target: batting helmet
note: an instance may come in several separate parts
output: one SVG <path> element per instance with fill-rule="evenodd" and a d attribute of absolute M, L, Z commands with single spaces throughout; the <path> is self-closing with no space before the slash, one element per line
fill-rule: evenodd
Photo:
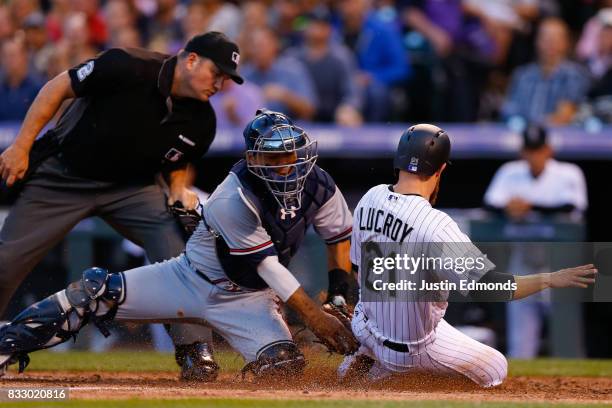
<path fill-rule="evenodd" d="M 428 124 L 418 124 L 409 128 L 401 135 L 396 153 L 394 159 L 394 168 L 416 174 L 430 176 L 440 169 L 444 163 L 449 163 L 449 158 L 451 146 L 449 137 L 445 131 L 436 126 Z"/>
<path fill-rule="evenodd" d="M 247 149 L 246 161 L 250 172 L 263 181 L 280 206 L 287 210 L 298 210 L 301 206 L 301 196 L 307 176 L 312 170 L 317 159 L 317 142 L 310 139 L 304 130 L 294 125 L 292 121 L 284 114 L 267 110 L 258 110 L 254 119 L 248 124 L 243 132 Z"/>

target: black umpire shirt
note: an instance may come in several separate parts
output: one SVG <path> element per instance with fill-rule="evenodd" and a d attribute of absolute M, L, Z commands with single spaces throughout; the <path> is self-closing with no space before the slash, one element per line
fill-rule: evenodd
<path fill-rule="evenodd" d="M 52 132 L 61 144 L 59 156 L 66 165 L 80 176 L 99 180 L 120 182 L 148 178 L 160 170 L 172 170 L 204 155 L 213 141 L 216 129 L 216 118 L 210 103 L 188 98 L 171 98 L 169 94 L 178 57 L 137 49 L 110 49 L 68 71 L 73 89 L 77 97 L 62 116 Z"/>

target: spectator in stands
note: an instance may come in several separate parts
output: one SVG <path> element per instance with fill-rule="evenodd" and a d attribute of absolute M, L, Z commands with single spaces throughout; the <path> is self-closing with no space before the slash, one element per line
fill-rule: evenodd
<path fill-rule="evenodd" d="M 254 31 L 260 28 L 268 27 L 268 11 L 264 2 L 257 0 L 249 0 L 242 3 L 241 12 L 242 10 L 242 24 L 241 31 L 238 38 L 238 44 L 241 51 L 241 60 L 244 64 L 251 60 L 251 55 L 256 51 L 250 49 L 248 45 L 250 41 L 250 37 Z"/>
<path fill-rule="evenodd" d="M 25 45 L 28 51 L 32 72 L 41 79 L 46 77 L 48 63 L 53 51 L 53 46 L 49 41 L 45 24 L 45 18 L 43 14 L 39 12 L 35 12 L 27 17 L 24 21 L 23 25 Z"/>
<path fill-rule="evenodd" d="M 464 0 L 463 7 L 466 13 L 477 18 L 482 24 L 491 38 L 495 41 L 495 51 L 493 56 L 493 60 L 496 65 L 505 64 L 508 54 L 512 42 L 514 33 L 527 31 L 531 22 L 535 20 L 539 15 L 538 0 L 489 0 L 485 2 L 480 2 L 477 0 Z"/>
<path fill-rule="evenodd" d="M 20 38 L 5 41 L 1 47 L 1 58 L 2 76 L 0 82 L 0 120 L 7 121 L 9 120 L 18 121 L 23 119 L 30 105 L 36 96 L 43 83 L 29 72 L 29 65 L 28 54 L 24 44 Z"/>
<path fill-rule="evenodd" d="M 11 13 L 11 17 L 16 28 L 17 27 L 21 27 L 26 17 L 35 12 L 40 11 L 40 0 L 13 0 L 8 2 L 10 9 Z"/>
<path fill-rule="evenodd" d="M 278 35 L 280 48 L 283 51 L 289 48 L 299 46 L 302 40 L 302 34 L 300 24 L 300 18 L 304 11 L 304 6 L 306 2 L 302 2 L 294 0 L 274 0 L 272 7 L 272 11 L 271 26 Z"/>
<path fill-rule="evenodd" d="M 97 50 L 102 50 L 102 49 L 107 41 L 107 30 L 106 23 L 99 5 L 99 0 L 72 0 L 71 3 L 72 7 L 71 10 L 75 13 L 82 13 L 85 17 L 86 21 L 86 25 L 88 32 L 89 44 Z"/>
<path fill-rule="evenodd" d="M 310 74 L 316 89 L 318 102 L 314 120 L 320 122 L 335 122 L 341 125 L 352 126 L 358 126 L 363 122 L 359 109 L 361 105 L 355 81 L 355 68 L 350 51 L 340 44 L 331 44 L 332 29 L 331 22 L 331 15 L 324 9 L 319 9 L 307 16 L 308 20 L 305 30 L 304 44 L 299 48 L 289 50 L 289 54 L 294 56 L 304 63 Z"/>
<path fill-rule="evenodd" d="M 477 120 L 481 94 L 484 88 L 495 52 L 495 44 L 478 19 L 466 16 L 462 4 L 462 0 L 399 0 L 399 7 L 403 20 L 408 29 L 412 30 L 415 53 L 420 54 L 420 64 L 415 68 L 417 72 L 409 90 L 410 96 L 422 106 L 418 111 L 426 120 L 470 122 Z M 422 105 L 430 105 L 430 113 Z"/>
<path fill-rule="evenodd" d="M 132 1 L 126 0 L 109 0 L 104 7 L 104 16 L 107 23 L 108 35 L 108 42 L 105 48 L 122 47 L 140 47 L 142 42 L 141 34 L 138 29 L 139 13 Z"/>
<path fill-rule="evenodd" d="M 242 72 L 244 77 L 262 88 L 267 108 L 285 113 L 296 118 L 309 120 L 314 117 L 317 104 L 316 91 L 306 67 L 298 59 L 288 56 L 279 56 L 280 46 L 278 38 L 270 28 L 261 28 L 254 31 L 251 36 L 251 41 L 249 45 L 254 50 L 258 50 L 252 56 L 252 61 L 243 67 Z"/>
<path fill-rule="evenodd" d="M 203 27 L 207 26 L 208 18 L 206 8 L 203 2 L 199 1 L 193 1 L 188 5 L 186 14 L 182 20 L 182 30 L 186 38 L 190 38 L 198 34 L 202 33 Z M 241 59 L 242 57 L 242 51 L 241 53 Z"/>
<path fill-rule="evenodd" d="M 65 20 L 62 39 L 57 43 L 56 52 L 62 54 L 68 67 L 75 66 L 81 62 L 93 57 L 98 53 L 98 49 L 92 46 L 89 37 L 90 32 L 88 24 L 88 20 L 86 15 L 82 13 L 71 13 Z"/>
<path fill-rule="evenodd" d="M 261 107 L 266 106 L 262 90 L 252 82 L 246 81 L 240 86 L 235 86 L 228 81 L 225 81 L 221 90 L 210 101 L 215 111 L 218 129 L 234 127 L 243 129 L 250 120 L 252 120 L 254 112 Z"/>
<path fill-rule="evenodd" d="M 590 90 L 588 96 L 592 115 L 597 117 L 602 121 L 608 123 L 612 123 L 612 13 L 609 13 L 610 18 L 606 20 L 599 31 L 598 50 L 597 61 L 592 69 L 592 74 L 597 78 Z M 599 71 L 603 71 L 600 75 L 596 75 Z M 612 9 L 607 9 L 611 12 Z"/>
<path fill-rule="evenodd" d="M 407 79 L 410 73 L 407 53 L 402 44 L 400 33 L 377 19 L 375 15 L 371 13 L 367 0 L 341 0 L 339 4 L 342 21 L 342 34 L 345 45 L 355 53 L 358 62 L 359 70 L 356 80 L 365 100 L 364 113 L 367 121 L 385 121 L 390 110 L 390 90 L 393 85 L 399 84 Z"/>
<path fill-rule="evenodd" d="M 584 175 L 579 167 L 574 164 L 560 162 L 553 159 L 553 152 L 547 141 L 546 130 L 539 126 L 528 126 L 523 135 L 524 142 L 521 154 L 522 160 L 506 163 L 497 171 L 485 194 L 484 201 L 488 208 L 506 215 L 511 220 L 529 220 L 531 216 L 544 215 L 570 214 L 579 221 L 587 207 L 587 195 Z M 542 322 L 549 305 L 549 299 L 545 296 L 525 299 L 506 304 L 507 317 L 508 355 L 514 358 L 532 358 L 537 356 L 540 345 Z M 533 243 L 516 243 L 513 247 L 507 272 L 517 275 L 522 275 L 549 270 L 548 259 L 549 254 L 547 248 Z"/>
<path fill-rule="evenodd" d="M 235 5 L 233 3 L 221 0 L 193 0 L 192 3 L 199 2 L 204 6 L 207 18 L 206 25 L 201 28 L 201 32 L 216 31 L 226 34 L 230 39 L 235 40 L 237 39 L 240 31 L 242 17 L 239 8 Z"/>
<path fill-rule="evenodd" d="M 519 116 L 527 120 L 541 123 L 545 122 L 554 125 L 568 124 L 573 120 L 578 104 L 584 100 L 589 86 L 589 81 L 585 71 L 578 65 L 567 59 L 570 45 L 568 29 L 565 23 L 557 18 L 547 18 L 541 24 L 536 38 L 537 61 L 517 69 L 513 74 L 507 97 L 502 110 L 505 117 Z"/>
<path fill-rule="evenodd" d="M 126 27 L 119 30 L 114 36 L 112 40 L 108 45 L 108 47 L 131 48 L 141 48 L 142 46 L 140 32 L 134 27 Z"/>
<path fill-rule="evenodd" d="M 577 46 L 577 56 L 586 63 L 592 76 L 597 79 L 605 75 L 612 64 L 612 56 L 610 52 L 611 45 L 610 42 L 609 31 L 612 26 L 612 0 L 608 2 L 610 7 L 602 9 L 586 24 L 579 42 Z"/>
<path fill-rule="evenodd" d="M 9 39 L 13 36 L 15 29 L 14 25 L 9 8 L 6 5 L 0 4 L 0 42 L 2 42 Z"/>
<path fill-rule="evenodd" d="M 145 26 L 145 43 L 148 49 L 165 53 L 172 54 L 176 53 L 183 44 L 184 33 L 183 35 L 181 20 L 185 14 L 185 10 L 183 6 L 178 4 L 178 0 L 156 0 L 157 7 L 155 13 L 147 19 Z"/>
<path fill-rule="evenodd" d="M 67 18 L 72 12 L 71 0 L 51 0 L 51 8 L 46 17 L 46 24 L 48 33 L 51 41 L 55 43 L 61 39 L 64 25 Z"/>

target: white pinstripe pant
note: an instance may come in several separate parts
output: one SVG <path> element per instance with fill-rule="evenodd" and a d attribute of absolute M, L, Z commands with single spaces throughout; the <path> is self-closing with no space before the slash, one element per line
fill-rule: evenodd
<path fill-rule="evenodd" d="M 359 353 L 368 355 L 377 361 L 369 374 L 370 379 L 379 379 L 394 373 L 424 371 L 444 375 L 463 375 L 483 387 L 491 387 L 501 384 L 507 376 L 507 360 L 500 352 L 469 337 L 453 327 L 442 318 L 435 329 L 435 339 L 417 352 L 411 352 L 405 353 L 392 350 L 382 344 L 381 335 L 372 333 L 371 323 L 366 326 L 363 313 L 356 313 L 352 323 L 353 332 L 361 344 Z"/>

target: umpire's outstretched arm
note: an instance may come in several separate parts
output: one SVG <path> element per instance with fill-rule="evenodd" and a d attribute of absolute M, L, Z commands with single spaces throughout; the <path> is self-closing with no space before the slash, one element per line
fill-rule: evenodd
<path fill-rule="evenodd" d="M 9 187 L 24 177 L 29 165 L 29 154 L 32 146 L 37 136 L 42 129 L 55 115 L 64 101 L 76 96 L 72 88 L 69 73 L 65 71 L 60 74 L 45 84 L 45 85 L 39 92 L 29 109 L 19 132 L 15 140 L 0 156 L 0 173 L 2 178 Z"/>

